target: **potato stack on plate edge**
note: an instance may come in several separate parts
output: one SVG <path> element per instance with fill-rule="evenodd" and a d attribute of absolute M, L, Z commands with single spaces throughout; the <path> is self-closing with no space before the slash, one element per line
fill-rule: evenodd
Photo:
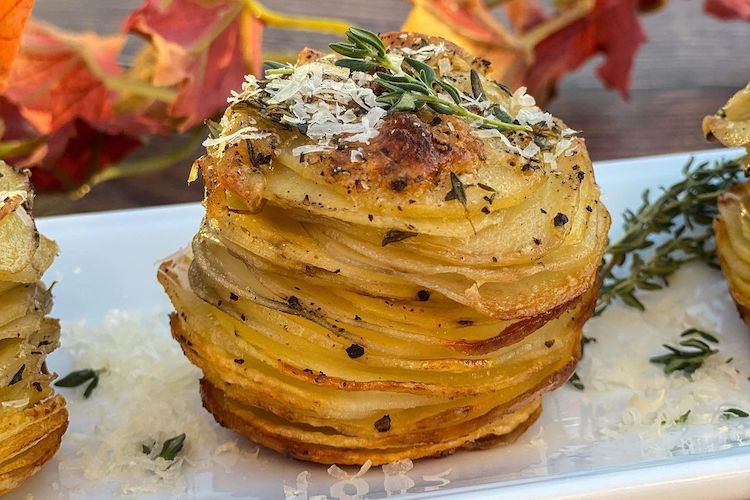
<path fill-rule="evenodd" d="M 331 46 L 338 53 L 325 55 L 305 48 L 295 65 L 270 64 L 263 80 L 248 76 L 219 123 L 211 123 L 206 155 L 197 160 L 191 178 L 201 171 L 205 185 L 205 218 L 189 249 L 164 260 L 157 275 L 176 308 L 170 319 L 173 335 L 189 359 L 204 372 L 200 387 L 204 405 L 221 424 L 260 444 L 295 458 L 323 463 L 363 464 L 446 455 L 462 448 L 485 448 L 514 440 L 540 416 L 543 395 L 564 383 L 573 373 L 580 354 L 581 327 L 591 314 L 598 290 L 597 269 L 605 247 L 610 218 L 602 203 L 585 146 L 575 131 L 537 107 L 524 88 L 512 91 L 484 76 L 488 65 L 443 39 L 411 33 L 374 34 L 354 28 L 348 32 L 349 43 Z"/>
<path fill-rule="evenodd" d="M 64 397 L 55 394 L 50 384 L 54 376 L 48 372 L 45 363 L 46 356 L 59 345 L 60 327 L 58 321 L 46 317 L 52 306 L 51 290 L 40 281 L 43 273 L 51 264 L 57 252 L 56 244 L 38 233 L 31 215 L 33 195 L 26 173 L 16 171 L 0 160 L 0 494 L 16 487 L 33 474 L 57 451 L 68 423 L 68 417 Z"/>
<path fill-rule="evenodd" d="M 746 323 L 750 324 L 750 223 L 748 217 L 748 207 L 750 207 L 750 183 L 746 182 L 736 185 L 720 195 L 718 201 L 719 214 L 715 219 L 713 225 L 716 238 L 716 247 L 722 270 L 727 279 L 730 292 L 736 304 L 739 314 Z M 716 114 L 704 117 L 703 130 L 707 138 L 719 140 L 724 145 L 730 147 L 745 147 L 748 153 L 741 162 L 746 174 L 750 175 L 750 84 L 738 91 Z"/>

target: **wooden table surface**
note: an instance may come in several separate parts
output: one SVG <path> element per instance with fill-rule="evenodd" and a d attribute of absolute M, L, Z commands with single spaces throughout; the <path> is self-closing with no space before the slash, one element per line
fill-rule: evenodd
<path fill-rule="evenodd" d="M 639 52 L 633 76 L 631 96 L 627 102 L 617 94 L 604 90 L 593 74 L 599 60 L 594 60 L 563 81 L 557 97 L 549 106 L 549 111 L 565 120 L 569 126 L 582 131 L 593 159 L 602 160 L 718 147 L 704 141 L 700 129 L 701 118 L 719 108 L 730 95 L 750 81 L 750 24 L 741 22 L 721 22 L 702 13 L 700 0 L 673 0 L 664 10 L 642 18 L 649 40 Z M 57 198 L 39 199 L 36 213 L 44 215 L 104 210 L 166 204 L 199 200 L 203 190 L 198 184 L 188 187 L 185 180 L 190 165 L 189 161 L 156 174 L 112 181 L 99 185 L 85 198 L 75 201 Z M 266 0 L 265 5 L 288 12 L 329 13 L 377 31 L 396 30 L 408 13 L 409 3 L 404 0 Z M 140 0 L 122 0 L 115 3 L 96 0 L 38 0 L 33 15 L 71 29 L 90 29 L 103 33 L 115 31 L 128 11 L 140 4 Z M 267 30 L 265 45 L 270 52 L 291 52 L 303 46 L 322 47 L 331 39 L 325 35 L 273 30 Z"/>

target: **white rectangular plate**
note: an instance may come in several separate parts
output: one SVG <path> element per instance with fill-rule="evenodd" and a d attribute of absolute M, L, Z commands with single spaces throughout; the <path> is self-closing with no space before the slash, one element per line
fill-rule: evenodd
<path fill-rule="evenodd" d="M 643 299 L 650 309 L 646 316 L 618 305 L 586 327 L 599 341 L 587 348 L 585 359 L 603 356 L 610 365 L 630 356 L 642 361 L 642 375 L 654 382 L 647 394 L 625 381 L 612 391 L 589 387 L 581 393 L 567 385 L 546 398 L 543 416 L 517 443 L 500 449 L 459 453 L 450 457 L 418 461 L 410 471 L 388 476 L 377 466 L 358 479 L 333 478 L 324 467 L 284 458 L 264 448 L 254 457 L 255 446 L 216 426 L 195 397 L 180 403 L 189 407 L 177 414 L 200 421 L 210 432 L 203 436 L 188 436 L 187 456 L 211 455 L 219 444 L 236 438 L 243 453 L 236 463 L 201 463 L 199 459 L 184 467 L 180 496 L 195 498 L 284 498 L 284 486 L 299 489 L 294 499 L 323 495 L 329 498 L 350 498 L 356 492 L 369 499 L 401 493 L 413 494 L 415 498 L 619 498 L 654 497 L 667 492 L 679 498 L 750 498 L 750 425 L 737 419 L 731 422 L 720 419 L 720 410 L 713 418 L 656 432 L 644 409 L 642 426 L 634 425 L 628 410 L 639 393 L 647 405 L 656 390 L 672 391 L 680 381 L 667 382 L 659 368 L 648 363 L 648 355 L 660 354 L 662 342 L 673 342 L 685 326 L 706 328 L 721 337 L 721 356 L 734 358 L 731 365 L 744 374 L 739 385 L 717 404 L 750 405 L 750 332 L 737 318 L 719 272 L 698 267 L 681 272 L 667 292 L 655 292 Z M 48 283 L 56 279 L 54 315 L 64 321 L 63 347 L 49 358 L 50 368 L 62 374 L 81 366 L 70 346 L 90 345 L 89 351 L 107 339 L 97 336 L 97 328 L 112 308 L 138 315 L 159 313 L 163 319 L 171 307 L 155 278 L 156 262 L 188 243 L 202 216 L 201 206 L 188 205 L 40 219 L 40 229 L 60 244 L 61 255 L 46 276 Z M 127 405 L 127 396 L 116 402 L 81 400 L 80 391 L 64 390 L 71 410 L 71 425 L 59 454 L 20 489 L 10 494 L 8 499 L 37 498 L 102 498 L 122 493 L 126 480 L 114 473 L 104 479 L 87 479 L 82 471 L 64 465 L 75 457 L 82 435 L 96 441 L 95 425 L 101 430 L 101 405 L 112 404 L 111 411 L 135 420 L 145 410 Z M 736 156 L 735 152 L 717 151 L 600 162 L 595 171 L 613 220 L 612 238 L 620 232 L 622 210 L 637 207 L 642 190 L 671 184 L 680 178 L 681 168 L 691 156 L 700 161 Z M 164 320 L 151 327 L 163 346 L 169 334 Z M 157 489 L 148 497 L 169 499 L 176 491 Z M 618 386 L 611 370 L 601 376 L 607 387 Z M 188 371 L 191 385 L 197 395 L 197 373 Z M 296 480 L 302 471 L 309 471 L 309 485 Z M 152 403 L 171 406 L 169 393 Z M 114 373 L 103 376 L 102 385 L 113 383 Z M 148 353 L 132 353 L 149 363 Z M 672 401 L 673 410 L 682 412 L 679 401 Z M 132 355 L 112 350 L 112 357 Z M 108 394 L 105 387 L 91 399 Z"/>

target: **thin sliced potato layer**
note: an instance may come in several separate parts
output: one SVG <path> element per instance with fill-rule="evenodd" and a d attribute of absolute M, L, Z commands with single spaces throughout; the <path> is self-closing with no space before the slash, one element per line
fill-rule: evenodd
<path fill-rule="evenodd" d="M 312 145 L 309 127 L 287 125 L 295 120 L 287 113 L 279 123 L 251 102 L 233 99 L 208 147 L 208 154 L 195 161 L 206 186 L 206 215 L 189 248 L 163 261 L 157 274 L 176 311 L 170 317 L 171 332 L 191 362 L 202 370 L 202 401 L 218 422 L 258 443 L 295 458 L 324 463 L 357 464 L 436 456 L 511 442 L 540 416 L 543 395 L 566 382 L 579 360 L 582 326 L 592 313 L 600 286 L 597 274 L 610 224 L 584 143 L 560 121 L 542 112 L 520 93 L 511 95 L 487 79 L 481 64 L 451 44 L 409 33 L 388 35 L 389 42 L 418 48 L 421 43 L 439 43 L 452 69 L 451 80 L 460 92 L 473 96 L 479 81 L 489 102 L 518 114 L 521 107 L 559 135 L 549 140 L 524 133 L 486 134 L 463 119 L 423 109 L 384 116 L 378 134 L 367 141 L 299 153 Z M 355 81 L 306 82 L 303 70 L 289 69 L 309 95 L 292 110 L 300 115 L 316 105 L 315 92 L 357 92 Z M 325 58 L 310 64 L 309 74 L 348 71 L 321 67 L 332 62 Z M 220 137 L 245 133 L 247 138 L 222 142 Z"/>
<path fill-rule="evenodd" d="M 17 171 L 0 161 L 0 214 L 0 495 L 18 486 L 42 467 L 56 452 L 68 424 L 68 416 L 64 398 L 54 393 L 51 383 L 55 376 L 47 371 L 45 357 L 59 345 L 60 327 L 58 321 L 47 317 L 52 307 L 52 296 L 49 288 L 40 281 L 43 273 L 51 264 L 57 252 L 56 244 L 38 233 L 31 212 L 33 196 L 27 173 Z"/>
<path fill-rule="evenodd" d="M 747 212 L 750 207 L 750 183 L 744 183 L 736 186 L 721 195 L 718 201 L 719 215 L 714 221 L 714 227 L 717 250 L 722 270 L 727 279 L 730 292 L 744 321 L 750 325 L 750 217 Z"/>

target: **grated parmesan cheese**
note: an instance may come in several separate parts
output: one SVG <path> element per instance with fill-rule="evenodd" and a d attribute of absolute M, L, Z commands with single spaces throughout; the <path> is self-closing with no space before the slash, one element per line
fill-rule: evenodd
<path fill-rule="evenodd" d="M 724 281 L 716 271 L 695 263 L 677 272 L 666 290 L 644 293 L 642 300 L 647 307 L 644 313 L 620 304 L 611 305 L 602 316 L 593 318 L 586 325 L 586 335 L 596 338 L 596 342 L 588 344 L 578 372 L 585 389 L 582 393 L 593 414 L 597 434 L 610 439 L 621 439 L 628 435 L 635 435 L 663 451 L 676 447 L 694 452 L 710 451 L 731 442 L 750 443 L 750 421 L 746 419 L 725 419 L 722 414 L 724 409 L 734 407 L 750 411 L 750 335 L 739 337 L 728 334 L 732 329 L 745 333 L 746 328 L 738 318 Z M 661 366 L 649 362 L 649 358 L 664 352 L 663 344 L 677 345 L 681 331 L 691 327 L 702 329 L 718 337 L 718 353 L 707 358 L 702 367 L 690 376 L 677 372 L 665 376 Z M 689 411 L 687 423 L 678 423 L 674 421 Z"/>
<path fill-rule="evenodd" d="M 81 323 L 63 326 L 63 349 L 74 356 L 73 370 L 86 368 L 107 369 L 90 399 L 83 399 L 80 393 L 65 393 L 72 424 L 66 435 L 60 457 L 59 469 L 62 486 L 69 490 L 97 488 L 102 498 L 116 494 L 140 495 L 156 492 L 167 492 L 173 496 L 187 491 L 186 470 L 195 471 L 213 467 L 217 463 L 226 468 L 248 454 L 238 449 L 236 442 L 215 446 L 220 429 L 211 416 L 202 410 L 198 388 L 199 370 L 189 363 L 168 333 L 165 314 L 135 314 L 111 310 L 103 323 L 93 328 Z M 174 461 L 150 458 L 142 452 L 141 445 L 155 443 L 159 447 L 165 440 L 184 432 L 187 437 L 183 449 Z"/>

